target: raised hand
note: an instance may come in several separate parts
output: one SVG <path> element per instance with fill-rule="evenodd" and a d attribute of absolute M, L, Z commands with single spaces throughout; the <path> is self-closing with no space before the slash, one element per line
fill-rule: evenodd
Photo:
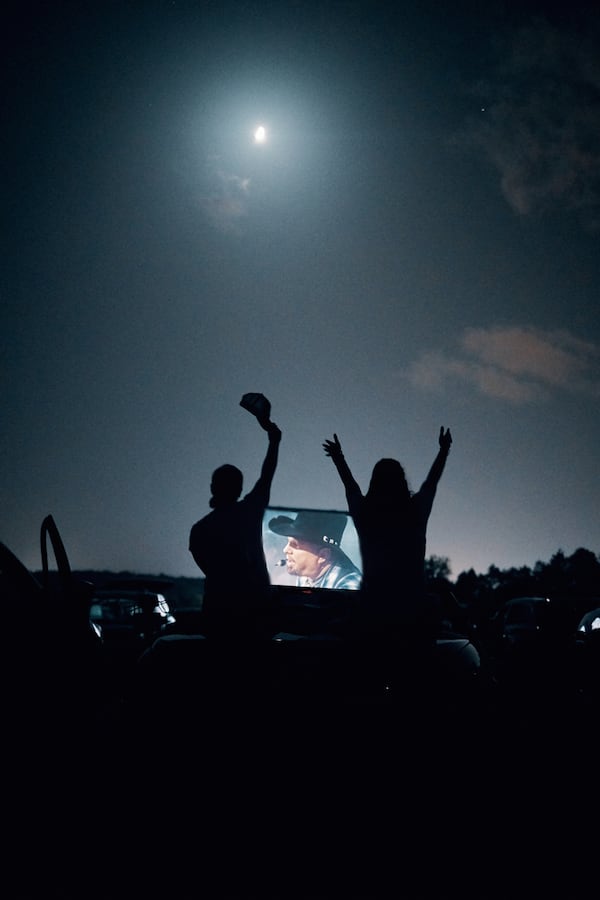
<path fill-rule="evenodd" d="M 445 431 L 443 425 L 440 429 L 439 438 L 439 445 L 442 450 L 448 451 L 452 443 L 452 439 L 449 427 Z"/>
<path fill-rule="evenodd" d="M 333 440 L 326 439 L 322 445 L 326 455 L 332 458 L 338 458 L 342 456 L 342 449 L 337 434 L 334 433 Z"/>
<path fill-rule="evenodd" d="M 260 426 L 266 429 L 270 417 L 271 409 L 271 405 L 269 401 L 262 393 L 255 392 L 251 392 L 243 395 L 240 401 L 240 406 L 247 410 L 258 419 Z"/>

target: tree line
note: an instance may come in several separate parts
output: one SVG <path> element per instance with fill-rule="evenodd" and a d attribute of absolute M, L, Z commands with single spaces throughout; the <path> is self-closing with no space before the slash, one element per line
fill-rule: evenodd
<path fill-rule="evenodd" d="M 472 568 L 462 572 L 452 581 L 450 560 L 446 557 L 431 555 L 426 560 L 426 577 L 431 593 L 451 594 L 461 608 L 468 610 L 471 618 L 479 620 L 490 619 L 506 600 L 520 596 L 544 596 L 573 605 L 573 615 L 583 614 L 592 605 L 600 605 L 600 556 L 585 548 L 579 548 L 567 556 L 560 548 L 548 562 L 539 561 L 532 567 L 525 566 L 503 569 L 491 564 L 486 573 L 476 573 Z M 97 588 L 109 587 L 116 582 L 122 584 L 128 580 L 136 584 L 146 582 L 149 588 L 156 584 L 174 609 L 192 609 L 201 607 L 204 577 L 149 575 L 126 572 L 113 573 L 106 571 L 77 571 L 75 576 L 91 583 Z"/>
<path fill-rule="evenodd" d="M 539 561 L 532 567 L 525 566 L 503 569 L 491 564 L 486 573 L 478 574 L 472 569 L 461 572 L 453 582 L 450 577 L 450 561 L 447 557 L 431 556 L 426 559 L 426 574 L 430 590 L 434 593 L 451 593 L 461 607 L 469 610 L 471 617 L 481 621 L 491 619 L 505 601 L 515 597 L 526 596 L 543 596 L 569 607 L 575 619 L 593 606 L 600 605 L 600 556 L 585 548 L 579 548 L 567 556 L 560 548 L 548 562 Z"/>

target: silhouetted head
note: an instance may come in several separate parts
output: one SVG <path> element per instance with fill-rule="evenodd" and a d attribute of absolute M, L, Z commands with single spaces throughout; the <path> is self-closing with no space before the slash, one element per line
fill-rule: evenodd
<path fill-rule="evenodd" d="M 224 464 L 218 468 L 213 472 L 210 486 L 211 492 L 210 506 L 213 507 L 237 501 L 242 491 L 243 483 L 243 474 L 236 466 L 229 464 Z"/>
<path fill-rule="evenodd" d="M 376 463 L 373 469 L 367 494 L 367 498 L 372 502 L 388 505 L 400 502 L 404 502 L 410 498 L 411 494 L 403 467 L 397 460 L 389 458 L 383 458 Z"/>

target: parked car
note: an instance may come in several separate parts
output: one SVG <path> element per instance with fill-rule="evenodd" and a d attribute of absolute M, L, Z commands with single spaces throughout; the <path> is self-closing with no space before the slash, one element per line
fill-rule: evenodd
<path fill-rule="evenodd" d="M 572 656 L 572 674 L 575 689 L 580 700 L 588 703 L 595 708 L 600 695 L 600 598 L 598 605 L 588 610 L 581 618 L 573 637 L 571 646 Z"/>
<path fill-rule="evenodd" d="M 573 628 L 571 616 L 571 606 L 562 598 L 554 598 L 543 596 L 524 596 L 510 599 L 501 606 L 493 621 L 494 635 L 492 655 L 494 675 L 501 689 L 506 690 L 512 701 L 531 711 L 542 702 L 555 700 L 568 689 L 569 669 L 569 643 Z"/>
<path fill-rule="evenodd" d="M 584 614 L 579 623 L 577 630 L 577 635 L 583 640 L 595 641 L 600 640 L 600 604 L 598 607 L 590 610 Z"/>
<path fill-rule="evenodd" d="M 93 586 L 73 575 L 63 542 L 53 517 L 49 514 L 42 522 L 40 533 L 42 571 L 39 577 L 29 571 L 6 545 L 0 543 L 0 595 L 4 601 L 9 625 L 3 655 L 9 674 L 11 711 L 22 720 L 16 730 L 50 721 L 65 724 L 74 714 L 95 713 L 102 689 L 103 659 L 102 641 L 98 630 L 89 618 L 89 603 Z M 53 553 L 57 569 L 50 569 L 50 557 Z"/>
<path fill-rule="evenodd" d="M 498 614 L 496 620 L 499 638 L 504 647 L 510 650 L 537 642 L 543 637 L 549 624 L 552 612 L 550 598 L 542 596 L 514 597 L 503 605 Z"/>
<path fill-rule="evenodd" d="M 126 644 L 134 650 L 143 649 L 175 623 L 176 619 L 162 593 L 145 589 L 106 589 L 95 590 L 90 607 L 90 619 L 99 629 L 105 645 Z"/>

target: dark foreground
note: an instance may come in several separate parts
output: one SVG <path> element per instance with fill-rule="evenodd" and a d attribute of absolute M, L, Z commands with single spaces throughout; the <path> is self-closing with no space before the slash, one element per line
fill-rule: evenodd
<path fill-rule="evenodd" d="M 410 655 L 388 657 L 381 647 L 372 653 L 331 642 L 306 642 L 301 648 L 212 645 L 201 639 L 175 641 L 134 671 L 124 692 L 92 703 L 86 686 L 57 695 L 56 685 L 38 686 L 5 718 L 4 895 L 11 898 L 166 898 L 329 900 L 333 898 L 537 898 L 549 893 L 564 898 L 588 897 L 595 881 L 598 747 L 596 702 L 576 697 L 555 684 L 526 682 L 504 686 L 484 677 L 467 678 Z"/>

